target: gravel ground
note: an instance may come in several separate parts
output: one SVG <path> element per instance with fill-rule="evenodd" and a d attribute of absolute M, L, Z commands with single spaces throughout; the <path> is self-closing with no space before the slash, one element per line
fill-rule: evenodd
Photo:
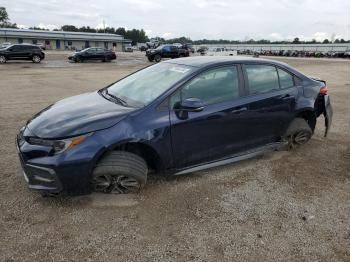
<path fill-rule="evenodd" d="M 249 160 L 184 176 L 169 178 L 150 177 L 147 187 L 137 195 L 110 195 L 97 194 L 72 198 L 43 198 L 38 194 L 27 189 L 24 179 L 20 175 L 20 167 L 14 144 L 15 135 L 28 118 L 41 109 L 62 98 L 98 89 L 148 64 L 143 54 L 119 54 L 118 61 L 110 63 L 94 63 L 72 64 L 65 61 L 66 53 L 48 52 L 47 59 L 38 65 L 27 62 L 13 62 L 0 66 L 0 171 L 0 261 L 226 261 L 297 261 L 350 261 L 350 60 L 308 59 L 289 58 L 284 61 L 304 72 L 327 80 L 334 110 L 333 126 L 328 138 L 323 138 L 323 118 L 319 119 L 314 137 L 306 146 L 290 151 L 275 152 Z"/>

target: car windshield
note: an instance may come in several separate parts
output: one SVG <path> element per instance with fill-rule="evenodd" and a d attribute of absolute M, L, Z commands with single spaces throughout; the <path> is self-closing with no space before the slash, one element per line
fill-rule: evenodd
<path fill-rule="evenodd" d="M 160 50 L 165 47 L 165 45 L 161 45 L 157 47 L 156 50 Z"/>
<path fill-rule="evenodd" d="M 113 96 L 122 99 L 128 105 L 134 107 L 140 107 L 145 106 L 150 103 L 171 87 L 171 86 L 185 77 L 195 70 L 193 67 L 163 62 L 146 68 L 135 73 L 115 83 L 108 88 L 108 93 Z"/>

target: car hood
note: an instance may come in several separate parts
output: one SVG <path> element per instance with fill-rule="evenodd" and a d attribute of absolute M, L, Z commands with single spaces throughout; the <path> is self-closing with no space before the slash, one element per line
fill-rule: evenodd
<path fill-rule="evenodd" d="M 27 122 L 27 126 L 34 135 L 41 138 L 60 138 L 74 136 L 111 127 L 117 123 L 127 114 L 137 109 L 133 108 L 125 107 L 110 101 L 101 96 L 99 92 L 93 92 L 71 97 L 64 99 L 53 104 L 36 114 L 32 119 Z"/>

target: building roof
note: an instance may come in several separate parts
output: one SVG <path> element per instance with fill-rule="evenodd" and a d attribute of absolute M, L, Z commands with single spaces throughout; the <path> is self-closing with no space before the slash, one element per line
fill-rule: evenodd
<path fill-rule="evenodd" d="M 130 42 L 130 40 L 124 39 L 124 37 L 116 34 L 96 33 L 75 32 L 55 31 L 38 30 L 20 29 L 4 28 L 0 28 L 0 37 L 5 37 L 28 38 L 35 39 L 39 38 L 44 39 L 78 40 L 101 41 L 115 41 Z"/>

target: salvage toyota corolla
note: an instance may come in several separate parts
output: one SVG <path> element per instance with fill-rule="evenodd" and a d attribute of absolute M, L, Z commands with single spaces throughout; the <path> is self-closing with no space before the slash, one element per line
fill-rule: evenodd
<path fill-rule="evenodd" d="M 145 185 L 149 171 L 172 175 L 188 173 L 248 158 L 286 144 L 295 145 L 305 144 L 312 137 L 318 116 L 324 115 L 326 135 L 331 125 L 332 113 L 326 82 L 320 79 L 308 77 L 283 63 L 269 60 L 233 57 L 196 57 L 175 59 L 156 64 L 134 73 L 98 91 L 84 94 L 64 99 L 48 107 L 37 114 L 22 128 L 17 136 L 16 142 L 24 177 L 31 189 L 39 190 L 45 194 L 86 194 L 94 191 L 108 193 L 127 193 L 137 191 Z"/>

